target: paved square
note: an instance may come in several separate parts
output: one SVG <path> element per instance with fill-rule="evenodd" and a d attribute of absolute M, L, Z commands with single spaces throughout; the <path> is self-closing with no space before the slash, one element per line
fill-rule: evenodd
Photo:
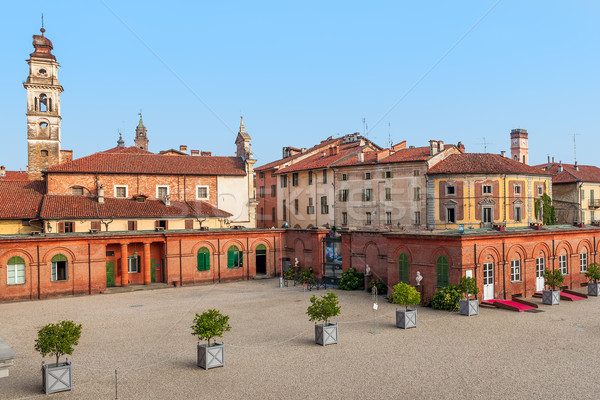
<path fill-rule="evenodd" d="M 371 296 L 364 291 L 338 292 L 343 313 L 334 320 L 339 322 L 339 344 L 324 347 L 314 344 L 314 327 L 305 313 L 311 295 L 324 291 L 303 292 L 301 288 L 278 288 L 276 279 L 180 288 L 44 300 L 0 305 L 0 333 L 17 354 L 8 378 L 0 379 L 0 399 L 45 398 L 41 386 L 41 357 L 33 348 L 38 329 L 47 323 L 69 318 L 83 325 L 82 338 L 73 355 L 74 391 L 55 394 L 51 398 L 115 399 L 115 368 L 119 375 L 118 399 L 263 399 L 463 398 L 499 399 L 514 398 L 597 398 L 598 356 L 600 352 L 600 298 L 576 302 L 562 301 L 560 306 L 541 306 L 541 299 L 533 299 L 545 313 L 523 313 L 481 308 L 480 315 L 469 317 L 420 307 L 417 329 L 402 330 L 395 327 L 395 306 L 380 299 L 378 311 L 373 311 Z M 205 371 L 196 366 L 196 339 L 189 333 L 194 314 L 214 307 L 230 316 L 231 332 L 225 333 L 226 367 Z"/>

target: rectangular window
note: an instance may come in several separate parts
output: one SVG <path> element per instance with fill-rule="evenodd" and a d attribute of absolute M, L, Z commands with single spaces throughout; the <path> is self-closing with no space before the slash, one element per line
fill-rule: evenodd
<path fill-rule="evenodd" d="M 559 256 L 559 267 L 563 275 L 567 275 L 568 274 L 567 255 L 565 254 L 563 254 Z"/>
<path fill-rule="evenodd" d="M 287 207 L 286 200 L 283 200 L 282 204 L 283 206 L 283 213 L 282 217 L 284 221 L 287 221 Z"/>
<path fill-rule="evenodd" d="M 260 210 L 260 221 L 263 222 L 265 221 L 264 216 L 264 208 L 261 207 Z"/>
<path fill-rule="evenodd" d="M 168 229 L 168 224 L 167 220 L 158 220 L 156 221 L 155 222 L 155 227 L 166 229 Z"/>
<path fill-rule="evenodd" d="M 272 185 L 271 188 L 271 197 L 275 197 L 276 195 L 276 185 Z"/>
<path fill-rule="evenodd" d="M 493 208 L 491 207 L 483 207 L 482 210 L 482 222 L 487 223 L 491 223 L 493 220 Z"/>
<path fill-rule="evenodd" d="M 390 212 L 386 212 L 386 225 L 391 225 L 392 223 L 392 213 Z"/>
<path fill-rule="evenodd" d="M 446 195 L 455 195 L 456 193 L 456 187 L 453 185 L 446 185 L 445 190 L 446 188 Z"/>
<path fill-rule="evenodd" d="M 264 186 L 260 186 L 259 189 L 259 197 L 264 198 L 265 196 L 265 188 Z"/>
<path fill-rule="evenodd" d="M 209 190 L 208 186 L 196 186 L 197 199 L 200 200 L 208 200 L 209 196 Z M 262 187 L 263 191 L 263 196 L 261 197 L 264 197 L 264 187 Z"/>
<path fill-rule="evenodd" d="M 342 174 L 341 176 L 341 180 L 344 181 L 348 180 L 347 179 L 347 174 Z"/>
<path fill-rule="evenodd" d="M 169 186 L 163 185 L 157 185 L 156 188 L 156 198 L 160 199 L 164 199 L 168 197 L 169 193 Z"/>
<path fill-rule="evenodd" d="M 91 221 L 91 224 L 90 229 L 100 231 L 101 229 L 101 222 L 99 221 Z"/>
<path fill-rule="evenodd" d="M 543 194 L 543 187 L 540 185 L 538 185 L 537 188 L 537 192 L 538 196 L 542 196 Z"/>
<path fill-rule="evenodd" d="M 327 182 L 327 170 L 323 170 L 323 184 L 326 184 Z"/>
<path fill-rule="evenodd" d="M 292 176 L 292 186 L 298 186 L 298 173 L 293 173 Z"/>
<path fill-rule="evenodd" d="M 25 263 L 18 263 L 16 264 L 7 264 L 7 285 L 21 284 L 25 284 Z"/>
<path fill-rule="evenodd" d="M 68 280 L 67 273 L 67 262 L 63 255 L 64 259 L 51 262 L 51 281 L 64 281 Z"/>
<path fill-rule="evenodd" d="M 391 201 L 392 199 L 392 197 L 391 188 L 385 188 L 385 200 L 387 201 Z"/>
<path fill-rule="evenodd" d="M 485 194 L 492 194 L 492 185 L 483 185 L 482 188 L 482 193 Z"/>
<path fill-rule="evenodd" d="M 125 185 L 116 185 L 114 188 L 115 194 L 113 195 L 117 198 L 124 198 L 128 197 L 128 187 Z"/>
<path fill-rule="evenodd" d="M 420 170 L 413 170 L 413 176 L 420 176 Z"/>
<path fill-rule="evenodd" d="M 362 200 L 365 201 L 372 201 L 372 189 L 368 188 L 370 189 L 363 189 L 362 194 Z"/>
<path fill-rule="evenodd" d="M 419 201 L 420 199 L 420 187 L 414 187 L 414 201 Z"/>
<path fill-rule="evenodd" d="M 137 230 L 137 221 L 128 221 L 128 229 L 129 231 L 133 231 Z"/>
<path fill-rule="evenodd" d="M 281 175 L 280 180 L 280 185 L 282 188 L 286 188 L 287 186 L 287 176 L 285 175 Z"/>
<path fill-rule="evenodd" d="M 349 193 L 349 189 L 341 189 L 339 192 L 339 200 L 342 202 L 347 202 L 348 200 Z"/>
<path fill-rule="evenodd" d="M 515 184 L 514 187 L 514 194 L 516 195 L 520 195 L 521 193 L 521 185 L 519 184 Z"/>
<path fill-rule="evenodd" d="M 366 180 L 370 180 L 371 178 L 371 174 L 370 172 L 366 172 L 365 174 L 364 172 L 364 179 Z"/>
<path fill-rule="evenodd" d="M 259 174 L 259 178 L 264 179 L 264 172 L 260 172 Z"/>
<path fill-rule="evenodd" d="M 300 200 L 296 199 L 294 201 L 294 211 L 295 215 L 298 215 L 299 209 L 299 201 Z"/>
<path fill-rule="evenodd" d="M 328 207 L 327 200 L 327 196 L 322 196 L 321 199 L 321 214 L 328 214 Z"/>
<path fill-rule="evenodd" d="M 58 232 L 61 233 L 67 233 L 74 232 L 74 223 L 72 222 L 59 222 L 58 225 Z"/>
<path fill-rule="evenodd" d="M 195 221 L 191 219 L 187 219 L 186 221 L 185 219 L 185 229 L 189 230 L 193 229 L 194 222 Z"/>
<path fill-rule="evenodd" d="M 580 253 L 580 272 L 584 273 L 587 271 L 588 261 L 588 257 L 587 253 Z"/>
<path fill-rule="evenodd" d="M 314 212 L 313 198 L 309 198 L 308 200 L 309 202 L 307 208 L 307 214 L 311 215 L 315 213 Z"/>
<path fill-rule="evenodd" d="M 580 190 L 581 200 L 585 200 L 585 190 L 583 189 Z"/>
<path fill-rule="evenodd" d="M 384 174 L 384 178 L 388 179 L 392 178 L 392 172 L 390 171 L 385 171 Z"/>
<path fill-rule="evenodd" d="M 454 207 L 447 207 L 446 212 L 446 222 L 449 223 L 454 223 L 456 222 L 455 209 Z"/>
<path fill-rule="evenodd" d="M 138 273 L 140 272 L 141 256 L 137 256 L 133 255 L 132 256 L 128 256 L 128 272 L 131 273 Z"/>
<path fill-rule="evenodd" d="M 308 184 L 311 185 L 312 185 L 313 181 L 313 175 L 312 171 L 309 171 L 308 174 Z"/>
<path fill-rule="evenodd" d="M 366 225 L 371 225 L 372 221 L 372 216 L 371 212 L 367 212 L 366 215 Z"/>
<path fill-rule="evenodd" d="M 74 186 L 76 187 L 72 187 L 72 194 L 75 195 L 83 195 L 83 187 L 79 186 Z"/>
<path fill-rule="evenodd" d="M 276 220 L 276 211 L 274 206 L 272 209 L 272 222 L 275 222 Z"/>
<path fill-rule="evenodd" d="M 520 259 L 516 260 L 512 260 L 511 263 L 511 281 L 520 281 L 521 279 L 521 266 Z"/>
<path fill-rule="evenodd" d="M 520 206 L 516 206 L 514 210 L 514 218 L 516 222 L 520 222 L 522 219 L 522 209 Z"/>
<path fill-rule="evenodd" d="M 416 225 L 420 225 L 421 223 L 420 212 L 415 212 L 414 215 L 414 224 Z"/>
<path fill-rule="evenodd" d="M 347 212 L 342 212 L 342 225 L 347 225 L 348 221 L 347 216 Z"/>
<path fill-rule="evenodd" d="M 591 210 L 590 213 L 591 222 L 594 222 L 595 220 L 595 211 L 593 210 Z"/>

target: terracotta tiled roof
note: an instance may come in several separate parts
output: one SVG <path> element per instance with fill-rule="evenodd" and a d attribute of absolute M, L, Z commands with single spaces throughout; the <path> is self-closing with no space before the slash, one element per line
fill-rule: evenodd
<path fill-rule="evenodd" d="M 121 147 L 117 146 L 117 147 L 112 148 L 103 152 L 104 153 L 118 153 L 137 154 L 154 154 L 154 153 L 144 150 L 134 146 L 126 147 Z"/>
<path fill-rule="evenodd" d="M 338 147 L 339 150 L 337 154 L 331 154 L 329 148 L 326 149 L 296 163 L 279 170 L 274 174 L 282 174 L 300 171 L 303 171 L 315 169 L 321 169 L 335 166 L 337 162 L 345 160 L 348 157 L 359 151 L 369 148 L 368 144 L 361 146 L 359 142 L 342 145 Z"/>
<path fill-rule="evenodd" d="M 319 149 L 328 147 L 332 145 L 342 141 L 342 138 L 337 138 L 333 139 L 327 139 L 312 147 L 307 149 L 306 153 L 298 153 L 293 156 L 280 159 L 266 164 L 253 169 L 258 172 L 265 171 L 277 167 L 295 159 L 307 153 L 310 153 Z M 300 151 L 300 149 L 289 147 L 293 149 Z"/>
<path fill-rule="evenodd" d="M 575 170 L 575 166 L 572 164 L 562 164 L 562 172 L 558 173 L 559 163 L 552 163 L 548 164 L 542 164 L 535 167 L 546 170 L 553 175 L 552 183 L 572 183 L 578 180 L 584 182 L 591 182 L 600 183 L 600 168 L 588 165 L 578 165 L 578 170 Z"/>
<path fill-rule="evenodd" d="M 95 198 L 85 196 L 69 195 L 45 195 L 39 218 L 52 220 L 59 219 L 94 219 L 101 218 L 105 219 L 116 218 L 176 218 L 201 216 L 212 217 L 224 217 L 231 216 L 231 214 L 202 201 L 189 201 L 189 206 L 185 202 L 171 201 L 171 206 L 167 206 L 160 200 L 147 200 L 143 202 L 138 202 L 132 199 L 106 198 L 103 204 L 97 203 Z"/>
<path fill-rule="evenodd" d="M 427 174 L 503 174 L 507 173 L 514 174 L 541 175 L 549 175 L 549 173 L 538 168 L 530 166 L 500 155 L 485 153 L 462 153 L 448 156 L 445 160 L 441 161 L 429 170 Z"/>
<path fill-rule="evenodd" d="M 49 173 L 67 173 L 76 172 L 93 173 L 97 172 L 101 173 L 166 174 L 207 175 L 223 175 L 246 176 L 244 163 L 241 158 L 235 157 L 206 156 L 202 157 L 170 157 L 149 153 L 137 154 L 124 151 L 110 153 L 102 152 L 47 168 Z"/>
<path fill-rule="evenodd" d="M 21 171 L 5 171 L 5 176 L 0 176 L 0 181 L 25 181 L 29 180 L 29 177 L 27 172 Z"/>
<path fill-rule="evenodd" d="M 418 147 L 416 148 L 407 148 L 401 149 L 377 161 L 377 155 L 388 150 L 386 149 L 381 151 L 364 153 L 363 163 L 358 161 L 358 154 L 354 154 L 350 157 L 342 161 L 336 163 L 334 167 L 339 167 L 374 164 L 397 163 L 407 162 L 424 161 L 430 158 L 430 151 L 429 147 Z"/>
<path fill-rule="evenodd" d="M 26 219 L 37 218 L 39 210 L 45 190 L 45 182 L 37 180 L 29 181 L 6 181 L 0 181 L 0 219 Z"/>

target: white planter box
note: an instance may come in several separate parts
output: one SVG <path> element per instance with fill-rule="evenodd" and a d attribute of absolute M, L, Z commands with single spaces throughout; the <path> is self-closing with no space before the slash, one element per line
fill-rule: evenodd
<path fill-rule="evenodd" d="M 556 305 L 560 304 L 560 291 L 558 290 L 543 290 L 542 295 L 542 303 L 548 305 Z"/>
<path fill-rule="evenodd" d="M 42 380 L 45 393 L 48 394 L 64 391 L 68 391 L 72 390 L 72 364 L 67 360 L 66 362 L 57 364 L 42 364 Z"/>
<path fill-rule="evenodd" d="M 404 329 L 412 328 L 416 328 L 417 324 L 417 310 L 400 310 L 396 309 L 396 327 Z"/>
<path fill-rule="evenodd" d="M 600 283 L 588 283 L 588 296 L 600 296 Z"/>
<path fill-rule="evenodd" d="M 202 344 L 198 343 L 197 348 L 197 365 L 202 368 L 206 370 L 211 368 L 222 367 L 224 366 L 225 354 L 224 347 L 224 343 L 216 343 L 210 346 L 210 347 L 206 344 Z"/>
<path fill-rule="evenodd" d="M 459 300 L 459 309 L 460 315 L 470 316 L 474 315 L 478 315 L 479 307 L 479 303 L 477 299 L 461 299 L 463 300 Z"/>
<path fill-rule="evenodd" d="M 338 323 L 334 324 L 315 324 L 315 342 L 323 346 L 331 344 L 338 344 Z"/>

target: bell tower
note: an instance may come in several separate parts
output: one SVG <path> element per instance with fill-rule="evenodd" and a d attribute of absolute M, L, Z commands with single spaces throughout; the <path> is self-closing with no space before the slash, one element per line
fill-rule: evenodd
<path fill-rule="evenodd" d="M 147 130 L 143 123 L 142 119 L 142 115 L 141 112 L 137 114 L 140 116 L 139 124 L 136 128 L 136 133 L 134 141 L 136 147 L 146 151 L 148 151 L 148 143 L 149 141 L 147 137 Z"/>
<path fill-rule="evenodd" d="M 27 92 L 27 127 L 28 161 L 27 170 L 31 179 L 40 179 L 42 170 L 60 163 L 61 147 L 61 129 L 60 96 L 64 88 L 58 83 L 57 74 L 59 66 L 55 57 L 51 52 L 53 48 L 51 41 L 44 36 L 45 29 L 41 27 L 41 35 L 33 35 L 33 45 L 35 50 L 27 61 L 29 65 L 29 75 L 23 84 Z"/>
<path fill-rule="evenodd" d="M 514 129 L 510 131 L 511 141 L 511 156 L 513 160 L 521 162 L 528 165 L 528 134 L 527 130 L 523 129 Z"/>

